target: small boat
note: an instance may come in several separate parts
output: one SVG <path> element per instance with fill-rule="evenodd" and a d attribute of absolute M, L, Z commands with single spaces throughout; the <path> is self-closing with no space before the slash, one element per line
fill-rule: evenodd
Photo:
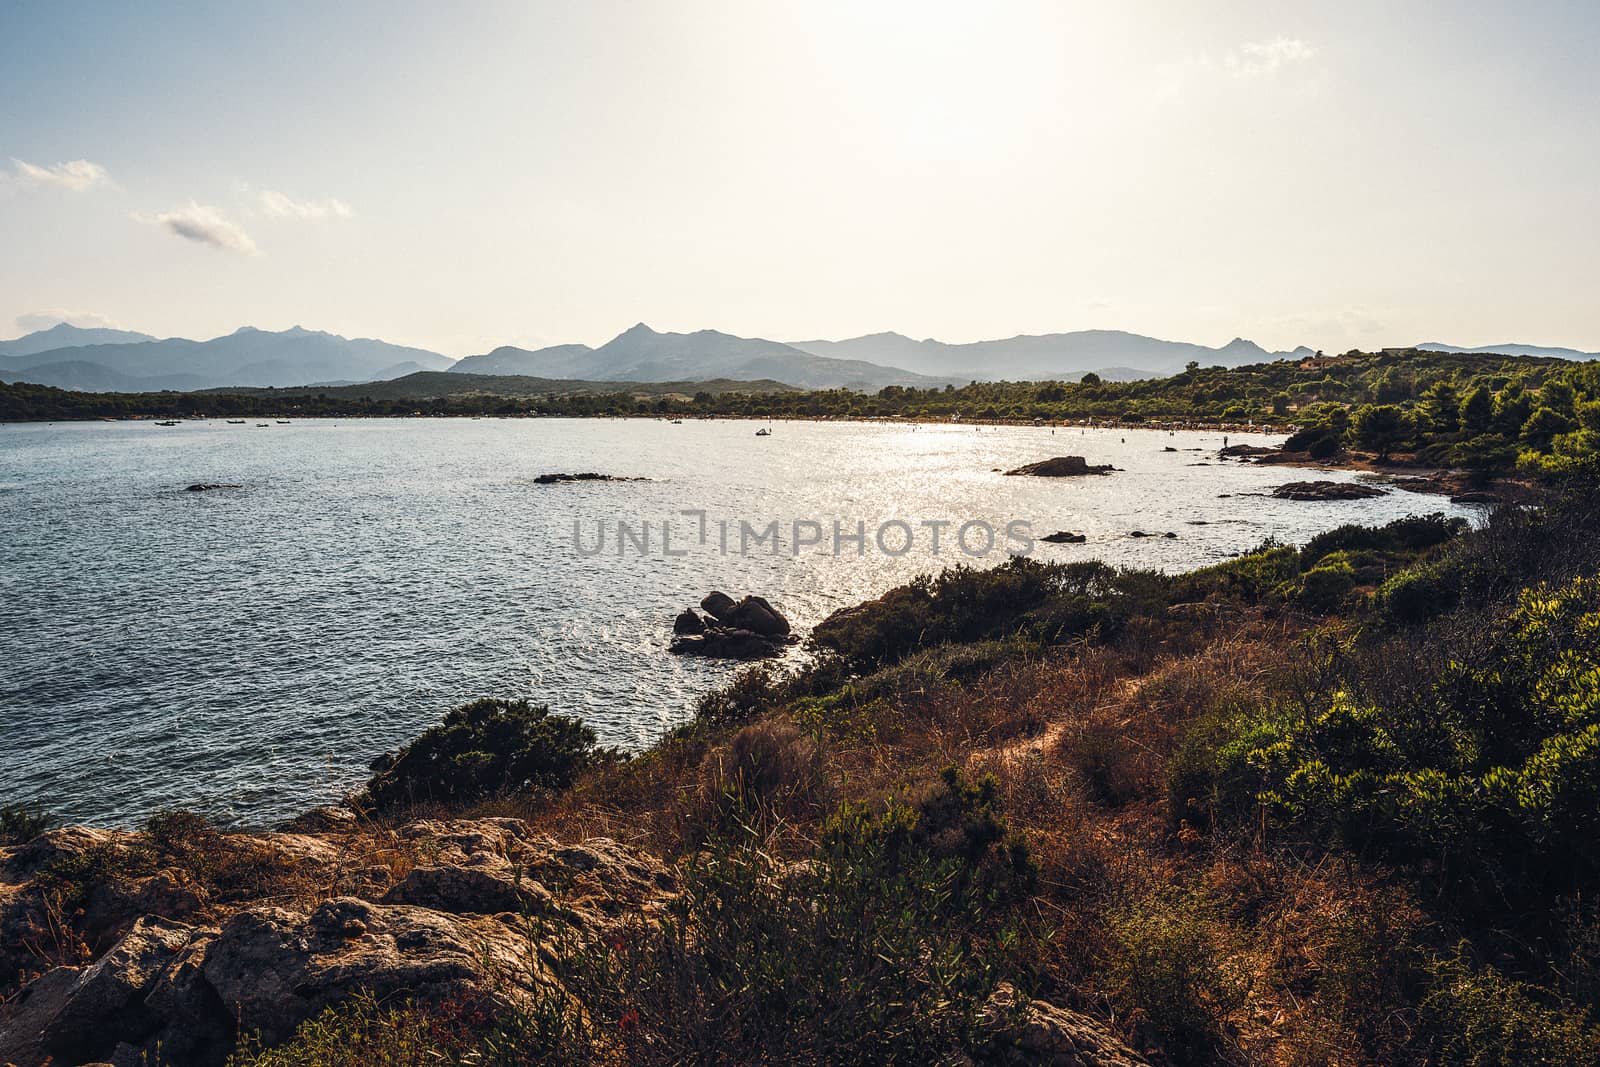
<path fill-rule="evenodd" d="M 681 425 L 684 420 L 675 418 L 671 420 L 671 425 Z"/>
<path fill-rule="evenodd" d="M 227 424 L 232 425 L 244 425 L 246 420 L 241 419 L 237 420 L 227 420 Z"/>
<path fill-rule="evenodd" d="M 269 423 L 259 423 L 256 428 L 269 428 Z"/>
<path fill-rule="evenodd" d="M 275 420 L 278 425 L 290 425 L 290 420 Z"/>
<path fill-rule="evenodd" d="M 178 420 L 165 420 L 157 423 L 157 425 L 165 427 L 171 427 L 179 425 Z"/>
<path fill-rule="evenodd" d="M 770 436 L 772 432 L 770 428 L 763 427 L 758 429 L 755 433 L 756 436 Z"/>

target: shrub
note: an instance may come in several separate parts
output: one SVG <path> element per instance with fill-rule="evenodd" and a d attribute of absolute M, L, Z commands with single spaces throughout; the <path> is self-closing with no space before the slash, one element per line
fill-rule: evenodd
<path fill-rule="evenodd" d="M 1433 1062 L 1443 1067 L 1588 1067 L 1600 1061 L 1600 1032 L 1587 1024 L 1582 1010 L 1567 1006 L 1546 1006 L 1553 999 L 1548 991 L 1527 983 L 1511 980 L 1493 969 L 1474 970 L 1461 949 L 1454 958 L 1442 961 L 1434 967 L 1435 983 L 1423 999 L 1420 1012 L 1425 1038 L 1434 1048 Z"/>
<path fill-rule="evenodd" d="M 268 1049 L 255 1037 L 247 1035 L 227 1061 L 227 1067 L 422 1067 L 427 1064 L 454 1062 L 460 1049 L 435 1015 L 411 1006 L 385 1007 L 368 992 L 358 992 L 351 999 L 329 1007 L 300 1025 L 289 1039 Z"/>
<path fill-rule="evenodd" d="M 53 827 L 56 821 L 37 806 L 31 807 L 19 804 L 0 805 L 0 845 L 17 845 L 29 842 Z"/>
<path fill-rule="evenodd" d="M 565 981 L 600 1033 L 614 1036 L 615 1061 L 637 1064 L 718 1063 L 868 1064 L 942 1061 L 969 1044 L 979 1008 L 1000 979 L 1014 975 L 1015 938 L 990 868 L 1016 869 L 1017 853 L 1004 844 L 1004 830 L 992 811 L 992 787 L 969 786 L 951 773 L 913 803 L 893 801 L 877 814 L 857 804 L 842 808 L 830 820 L 814 855 L 805 863 L 784 864 L 754 828 L 759 818 L 730 822 L 728 833 L 711 838 L 689 863 L 663 923 L 633 922 L 612 938 L 566 960 Z"/>
<path fill-rule="evenodd" d="M 1310 611 L 1329 615 L 1337 610 L 1356 585 L 1355 569 L 1344 559 L 1325 561 L 1304 574 L 1300 580 L 1295 599 L 1299 605 Z"/>
<path fill-rule="evenodd" d="M 701 796 L 696 819 L 705 832 L 712 832 L 752 812 L 768 812 L 788 818 L 809 814 L 823 791 L 822 766 L 818 746 L 791 722 L 780 720 L 765 720 L 747 725 L 734 735 L 724 752 L 711 757 L 710 770 L 701 787 Z"/>
<path fill-rule="evenodd" d="M 595 758 L 595 734 L 577 718 L 550 714 L 547 708 L 520 701 L 482 699 L 449 712 L 441 725 L 429 729 L 399 752 L 376 759 L 365 796 L 378 810 L 391 810 L 423 802 L 470 803 L 538 788 L 554 789 L 569 786 L 577 773 Z"/>
<path fill-rule="evenodd" d="M 1192 1064 L 1218 1062 L 1229 1045 L 1229 1020 L 1244 1007 L 1251 986 L 1248 979 L 1225 950 L 1223 930 L 1210 905 L 1195 895 L 1156 894 L 1125 908 L 1112 917 L 1109 968 L 1118 1000 L 1144 1017 L 1160 1037 L 1164 1050 L 1178 1062 Z"/>

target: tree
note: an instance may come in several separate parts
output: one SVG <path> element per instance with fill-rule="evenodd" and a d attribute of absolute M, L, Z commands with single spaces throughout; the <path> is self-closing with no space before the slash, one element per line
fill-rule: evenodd
<path fill-rule="evenodd" d="M 1484 434 L 1492 428 L 1494 413 L 1494 397 L 1486 386 L 1480 384 L 1470 392 L 1461 402 L 1459 421 L 1460 429 L 1469 438 Z"/>
<path fill-rule="evenodd" d="M 1448 381 L 1439 381 L 1423 395 L 1421 409 L 1423 414 L 1434 433 L 1451 434 L 1459 430 L 1461 417 L 1461 401 L 1453 385 Z"/>
<path fill-rule="evenodd" d="M 1097 387 L 1103 384 L 1101 376 L 1091 371 L 1082 375 L 1080 379 L 1080 384 L 1091 387 Z"/>
<path fill-rule="evenodd" d="M 1541 406 L 1528 417 L 1521 428 L 1520 435 L 1523 442 L 1530 447 L 1538 451 L 1549 451 L 1553 440 L 1556 436 L 1570 432 L 1575 428 L 1574 423 L 1569 418 L 1550 408 Z"/>
<path fill-rule="evenodd" d="M 1381 458 L 1386 459 L 1396 446 L 1408 436 L 1410 428 L 1406 414 L 1400 407 L 1393 405 L 1365 405 L 1356 411 L 1354 422 L 1355 440 L 1359 446 L 1375 452 Z"/>

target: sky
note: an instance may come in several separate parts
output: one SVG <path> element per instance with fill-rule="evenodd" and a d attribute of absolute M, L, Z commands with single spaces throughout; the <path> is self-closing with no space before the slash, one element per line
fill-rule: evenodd
<path fill-rule="evenodd" d="M 1242 335 L 1273 349 L 1516 342 L 1600 348 L 1600 4 L 1581 2 L 1242 3 L 811 0 L 199 4 L 0 1 L 0 338 L 62 321 L 193 337 L 299 325 L 466 355 L 506 344 L 600 343 L 635 323 L 792 340 L 892 331 L 955 342 L 1093 327 L 1217 345 Z"/>

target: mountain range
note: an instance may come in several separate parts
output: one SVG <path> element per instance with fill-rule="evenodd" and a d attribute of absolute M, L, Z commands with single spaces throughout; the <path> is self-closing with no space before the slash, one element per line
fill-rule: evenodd
<path fill-rule="evenodd" d="M 507 346 L 456 361 L 437 352 L 370 339 L 352 339 L 299 327 L 275 332 L 246 327 L 212 340 L 160 339 L 130 331 L 62 325 L 0 343 L 0 381 L 22 381 L 76 390 L 114 392 L 260 387 L 333 386 L 391 380 L 422 371 L 596 382 L 679 382 L 718 379 L 777 382 L 801 388 L 875 390 L 892 385 L 925 388 L 978 380 L 1076 379 L 1091 371 L 1107 379 L 1125 380 L 1174 374 L 1188 364 L 1236 366 L 1309 356 L 1309 347 L 1273 353 L 1242 337 L 1216 348 L 1117 331 L 1087 330 L 955 344 L 888 332 L 840 340 L 781 342 L 705 330 L 689 333 L 657 332 L 641 322 L 600 347 L 566 344 L 532 350 Z M 1514 344 L 1463 348 L 1432 342 L 1416 347 L 1445 352 L 1491 352 L 1588 360 L 1600 357 L 1573 349 Z"/>

